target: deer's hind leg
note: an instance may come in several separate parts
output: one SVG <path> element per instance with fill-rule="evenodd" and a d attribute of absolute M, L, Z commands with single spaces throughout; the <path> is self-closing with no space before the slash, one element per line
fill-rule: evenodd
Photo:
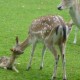
<path fill-rule="evenodd" d="M 54 80 L 56 77 L 57 71 L 57 67 L 59 59 L 59 54 L 58 56 L 57 51 L 53 45 L 53 43 L 51 42 L 46 42 L 46 45 L 47 47 L 51 52 L 53 54 L 55 59 L 54 66 L 53 74 L 51 80 Z"/>
<path fill-rule="evenodd" d="M 43 67 L 43 64 L 45 52 L 46 50 L 46 46 L 44 44 L 42 51 L 42 57 L 40 67 L 40 71 Z"/>
<path fill-rule="evenodd" d="M 65 43 L 63 43 L 59 46 L 61 53 L 62 62 L 63 70 L 63 80 L 66 80 L 66 65 L 65 52 Z"/>

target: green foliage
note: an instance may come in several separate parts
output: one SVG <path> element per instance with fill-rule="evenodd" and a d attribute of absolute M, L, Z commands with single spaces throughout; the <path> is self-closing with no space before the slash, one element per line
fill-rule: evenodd
<path fill-rule="evenodd" d="M 22 41 L 27 38 L 28 34 L 28 30 L 30 25 L 33 20 L 41 16 L 48 15 L 60 15 L 64 17 L 65 21 L 69 21 L 70 19 L 70 17 L 68 13 L 68 10 L 60 11 L 57 10 L 57 7 L 60 2 L 60 0 L 1 0 L 0 3 L 0 56 L 6 55 L 4 56 L 9 56 L 11 52 L 10 53 L 10 48 L 12 48 L 15 44 L 15 37 L 18 36 L 19 36 L 19 40 Z M 32 67 L 30 71 L 26 71 L 26 67 L 28 63 L 30 55 L 31 50 L 31 46 L 26 49 L 23 55 L 20 56 L 17 61 L 18 62 L 20 63 L 17 67 L 20 72 L 19 73 L 15 73 L 17 72 L 1 69 L 0 70 L 0 80 L 50 80 L 51 76 L 52 76 L 54 63 L 54 58 L 52 54 L 47 50 L 46 53 L 44 61 L 44 66 L 43 70 L 39 70 L 41 58 L 41 52 L 43 45 L 39 43 L 36 48 L 33 60 Z M 67 76 L 68 80 L 80 80 L 80 61 L 80 41 L 79 43 L 80 37 L 78 37 L 78 40 L 76 45 L 73 44 L 74 35 L 74 31 L 75 27 L 73 27 L 72 31 L 69 38 L 67 42 L 66 49 L 66 62 Z M 61 57 L 58 66 L 57 76 L 58 80 L 62 80 L 62 68 Z M 78 36 L 80 36 L 80 32 L 78 32 Z"/>

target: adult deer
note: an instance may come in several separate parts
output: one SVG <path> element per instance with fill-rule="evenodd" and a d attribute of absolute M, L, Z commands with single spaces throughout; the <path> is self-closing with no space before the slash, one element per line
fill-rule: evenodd
<path fill-rule="evenodd" d="M 75 29 L 75 35 L 73 43 L 77 44 L 76 43 L 77 39 L 77 32 L 79 27 L 80 29 L 80 1 L 78 0 L 62 0 L 60 5 L 58 6 L 58 10 L 61 10 L 67 8 L 69 9 L 69 13 L 72 18 L 72 19 L 74 23 L 77 27 Z"/>
<path fill-rule="evenodd" d="M 44 55 L 44 51 L 45 53 L 46 48 L 48 48 L 54 56 L 55 59 L 54 70 L 52 78 L 52 80 L 56 77 L 57 63 L 58 65 L 59 56 L 57 52 L 57 49 L 55 47 L 56 43 L 59 47 L 61 52 L 62 61 L 63 65 L 63 78 L 64 80 L 66 79 L 66 75 L 65 62 L 65 51 L 66 41 L 71 29 L 72 25 L 72 24 L 71 22 L 67 24 L 65 23 L 62 17 L 58 16 L 45 16 L 41 17 L 33 21 L 29 29 L 29 31 L 28 38 L 17 46 L 17 47 L 12 48 L 13 53 L 14 52 L 18 51 L 16 52 L 23 52 L 25 48 L 29 46 L 31 43 L 32 45 L 32 51 L 29 63 L 27 70 L 29 70 L 31 66 L 32 59 L 36 45 L 36 43 L 41 42 L 45 45 L 44 46 L 42 52 L 42 58 L 40 68 L 41 70 L 43 66 Z"/>

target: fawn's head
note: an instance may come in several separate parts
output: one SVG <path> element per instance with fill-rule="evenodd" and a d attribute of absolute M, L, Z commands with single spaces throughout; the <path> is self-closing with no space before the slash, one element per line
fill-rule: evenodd
<path fill-rule="evenodd" d="M 72 7 L 75 0 L 61 0 L 61 2 L 58 6 L 58 10 L 62 10 L 66 8 L 71 8 Z"/>
<path fill-rule="evenodd" d="M 67 34 L 69 34 L 72 28 L 72 27 L 74 24 L 72 20 L 71 20 L 67 23 L 66 24 L 67 28 L 68 26 L 67 30 Z"/>
<path fill-rule="evenodd" d="M 16 44 L 13 48 L 9 49 L 13 52 L 13 54 L 17 55 L 21 55 L 23 52 L 24 51 L 20 50 L 20 46 L 19 41 L 17 36 L 16 38 Z"/>

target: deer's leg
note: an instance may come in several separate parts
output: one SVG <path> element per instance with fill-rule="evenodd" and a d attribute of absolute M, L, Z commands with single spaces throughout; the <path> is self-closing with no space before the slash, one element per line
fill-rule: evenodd
<path fill-rule="evenodd" d="M 6 64 L 0 63 L 0 68 L 6 69 L 8 68 L 4 65 Z"/>
<path fill-rule="evenodd" d="M 74 39 L 73 43 L 76 44 L 77 40 L 77 36 L 78 28 L 76 26 L 75 31 Z"/>
<path fill-rule="evenodd" d="M 53 73 L 52 78 L 51 80 L 54 80 L 56 77 L 57 67 L 59 59 L 59 55 L 57 53 L 56 49 L 54 48 L 52 43 L 48 43 L 50 44 L 46 43 L 48 44 L 46 45 L 50 51 L 51 51 L 55 58 L 54 69 Z"/>
<path fill-rule="evenodd" d="M 42 57 L 40 67 L 41 70 L 43 67 L 44 56 L 46 48 L 44 44 L 44 46 L 42 50 Z"/>
<path fill-rule="evenodd" d="M 15 72 L 19 73 L 19 72 L 14 65 L 12 68 Z"/>
<path fill-rule="evenodd" d="M 57 68 L 59 59 L 59 55 L 56 54 L 55 57 L 54 68 L 52 78 L 52 80 L 55 80 L 57 72 Z M 53 50 L 55 54 L 56 52 L 55 48 L 54 47 Z"/>
<path fill-rule="evenodd" d="M 34 53 L 34 51 L 36 46 L 36 42 L 35 41 L 32 45 L 32 50 L 29 63 L 27 69 L 28 71 L 31 67 L 32 60 Z"/>
<path fill-rule="evenodd" d="M 59 46 L 60 48 L 62 61 L 63 69 L 63 80 L 66 80 L 66 66 L 65 53 L 65 44 L 64 43 Z"/>

